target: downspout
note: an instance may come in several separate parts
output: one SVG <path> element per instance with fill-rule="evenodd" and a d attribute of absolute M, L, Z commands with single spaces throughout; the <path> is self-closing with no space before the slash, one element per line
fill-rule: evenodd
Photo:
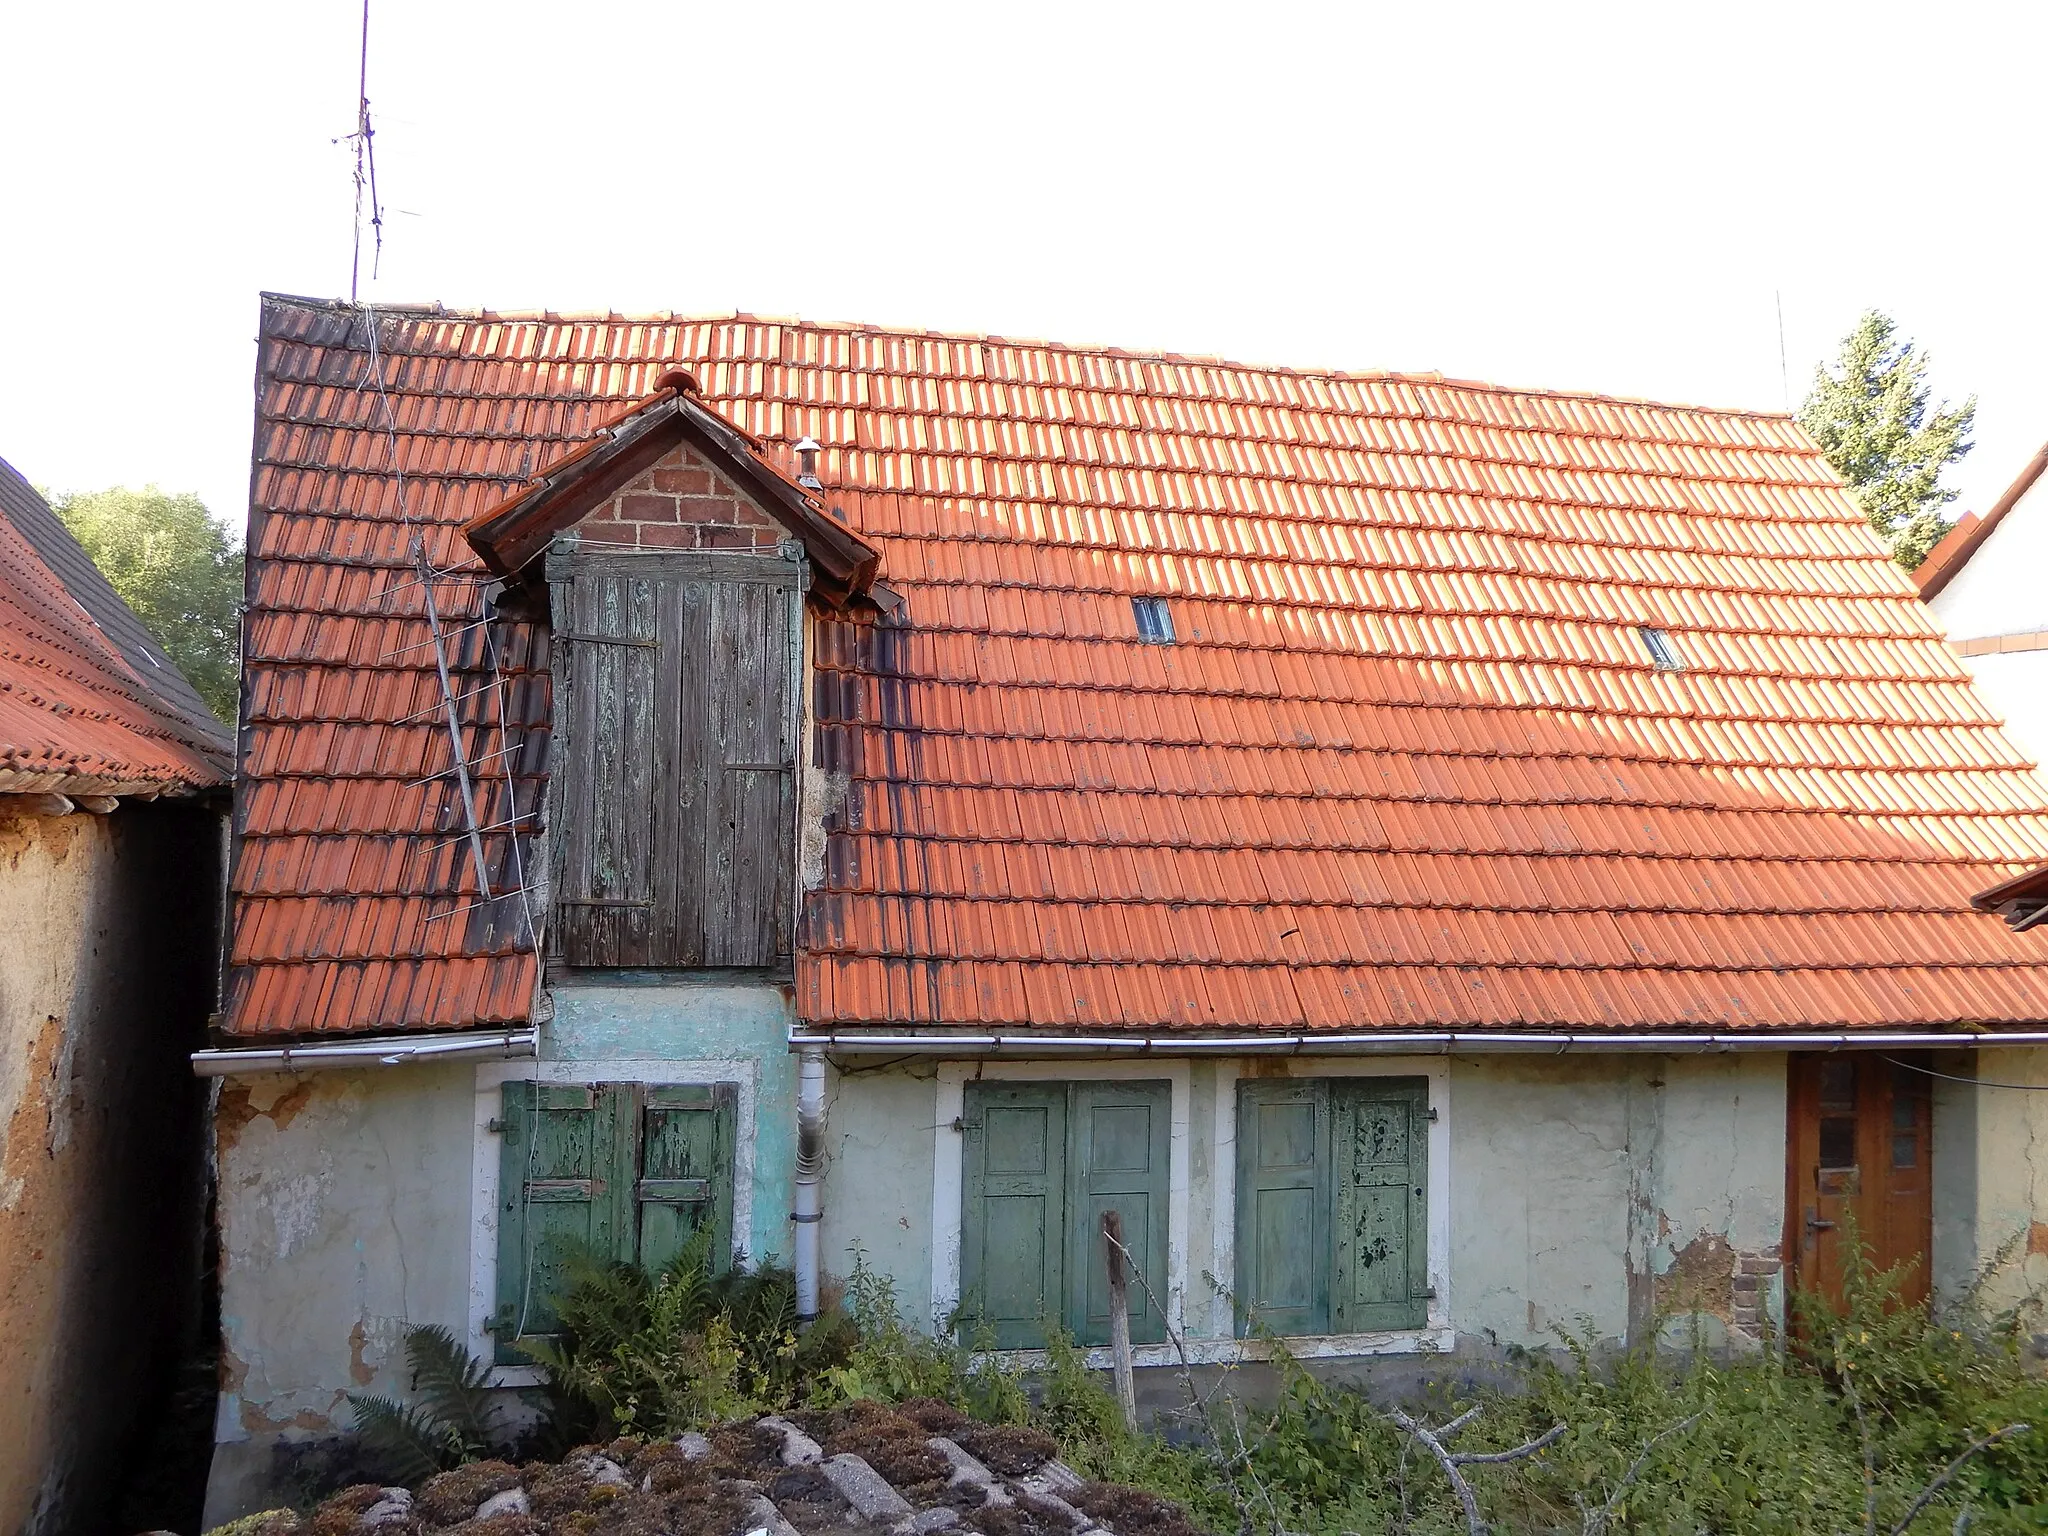
<path fill-rule="evenodd" d="M 803 1324 L 815 1320 L 820 1310 L 819 1225 L 822 1221 L 822 1187 L 824 1174 L 825 1090 L 825 1048 L 822 1044 L 802 1046 L 800 1053 L 797 1104 L 797 1140 L 792 1221 L 795 1225 L 794 1252 L 798 1321 Z"/>

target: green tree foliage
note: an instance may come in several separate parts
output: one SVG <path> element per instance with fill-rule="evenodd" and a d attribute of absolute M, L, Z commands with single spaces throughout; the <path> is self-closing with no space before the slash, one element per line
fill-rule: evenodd
<path fill-rule="evenodd" d="M 239 617 L 243 593 L 243 555 L 227 528 L 212 517 L 195 494 L 171 495 L 152 485 L 139 491 L 119 487 L 92 493 L 68 493 L 55 499 L 53 509 L 126 602 L 219 718 L 232 723 L 236 716 Z"/>
<path fill-rule="evenodd" d="M 1942 510 L 1959 493 L 1940 484 L 1942 471 L 1968 453 L 1977 399 L 1973 395 L 1952 409 L 1946 401 L 1931 405 L 1927 355 L 1912 341 L 1899 338 L 1892 318 L 1870 309 L 1844 340 L 1833 370 L 1821 367 L 1796 417 L 1851 488 L 1869 520 L 1905 570 L 1916 568 L 1947 527 Z"/>

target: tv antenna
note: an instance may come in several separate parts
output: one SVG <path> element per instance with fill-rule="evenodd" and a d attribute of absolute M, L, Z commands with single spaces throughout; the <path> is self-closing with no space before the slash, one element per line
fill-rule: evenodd
<path fill-rule="evenodd" d="M 372 277 L 375 282 L 381 264 L 382 212 L 377 190 L 374 151 L 374 134 L 367 91 L 367 50 L 369 23 L 369 0 L 363 0 L 359 60 L 359 90 L 356 129 L 338 142 L 348 142 L 354 146 L 354 222 L 350 290 L 350 304 L 357 303 L 365 196 L 367 190 L 373 239 L 373 264 Z"/>

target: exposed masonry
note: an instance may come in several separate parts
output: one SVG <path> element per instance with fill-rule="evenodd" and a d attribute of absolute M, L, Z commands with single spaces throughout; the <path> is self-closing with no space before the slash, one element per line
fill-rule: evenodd
<path fill-rule="evenodd" d="M 1749 1340 L 1762 1341 L 1766 1328 L 1776 1324 L 1771 1315 L 1771 1297 L 1782 1266 L 1779 1247 L 1775 1246 L 1739 1253 L 1733 1282 L 1730 1322 L 1731 1330 Z"/>
<path fill-rule="evenodd" d="M 1775 1245 L 1752 1250 L 1736 1250 L 1721 1233 L 1705 1233 L 1673 1252 L 1669 1266 L 1654 1277 L 1654 1309 L 1659 1316 L 1669 1318 L 1704 1313 L 1725 1323 L 1732 1337 L 1751 1343 L 1762 1342 L 1766 1329 L 1776 1324 L 1771 1312 L 1774 1281 L 1781 1268 L 1780 1249 Z"/>
<path fill-rule="evenodd" d="M 758 508 L 689 446 L 681 443 L 583 519 L 577 527 L 586 543 L 614 543 L 646 548 L 772 550 L 790 535 L 784 527 Z"/>

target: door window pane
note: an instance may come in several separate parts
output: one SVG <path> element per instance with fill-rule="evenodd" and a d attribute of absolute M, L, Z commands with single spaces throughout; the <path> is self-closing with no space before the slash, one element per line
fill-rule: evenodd
<path fill-rule="evenodd" d="M 1845 1057 L 1835 1057 L 1822 1062 L 1819 1074 L 1819 1095 L 1820 1107 L 1824 1113 L 1841 1113 L 1853 1115 L 1856 1108 L 1856 1065 L 1853 1059 Z"/>
<path fill-rule="evenodd" d="M 1918 1112 L 1926 1081 L 1920 1074 L 1902 1066 L 1894 1066 L 1892 1077 L 1892 1125 L 1900 1131 L 1916 1128 Z"/>

